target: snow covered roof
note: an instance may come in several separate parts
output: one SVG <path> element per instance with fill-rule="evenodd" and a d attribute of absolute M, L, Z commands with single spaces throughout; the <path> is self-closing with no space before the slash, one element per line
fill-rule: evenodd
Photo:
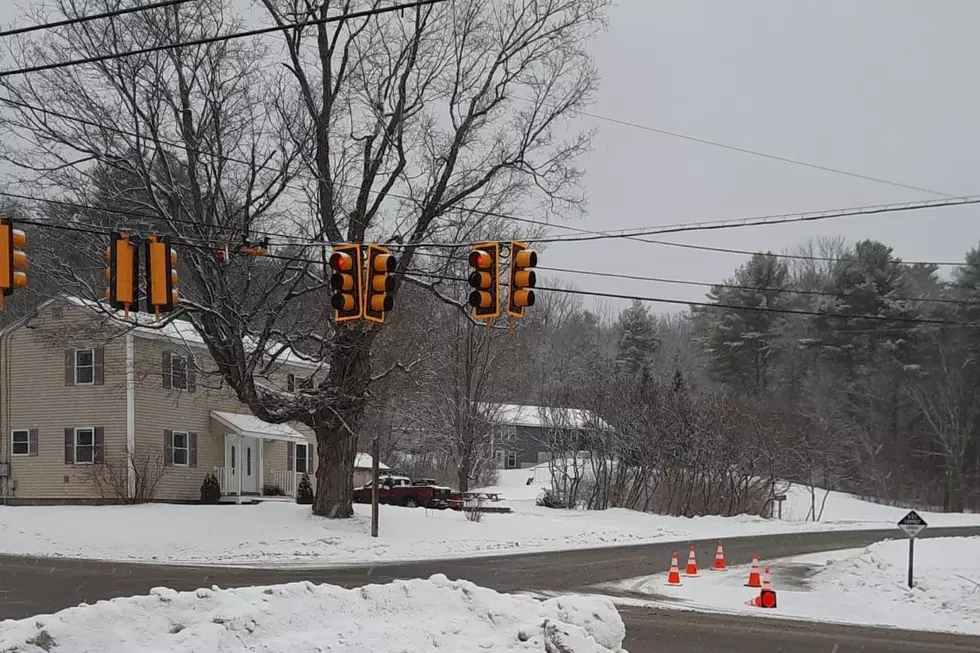
<path fill-rule="evenodd" d="M 373 458 L 371 455 L 363 453 L 357 453 L 354 465 L 355 469 L 373 469 Z M 389 467 L 379 461 L 379 470 L 389 470 Z"/>
<path fill-rule="evenodd" d="M 287 424 L 271 424 L 258 418 L 253 415 L 214 411 L 211 411 L 211 415 L 214 419 L 239 435 L 263 439 L 278 440 L 293 442 L 306 443 L 307 439 L 303 434 Z"/>
<path fill-rule="evenodd" d="M 73 296 L 65 296 L 65 301 L 72 305 L 92 310 L 104 314 L 116 322 L 132 328 L 134 333 L 150 338 L 160 338 L 184 345 L 206 348 L 205 339 L 189 321 L 174 320 L 158 326 L 155 316 L 147 312 L 130 311 L 127 319 L 121 311 L 113 311 L 104 304 Z M 265 350 L 277 355 L 275 359 L 283 364 L 293 365 L 310 369 L 319 369 L 320 365 L 294 350 L 279 352 L 280 344 L 275 342 L 267 342 Z M 254 349 L 254 339 L 246 337 L 244 344 Z"/>
<path fill-rule="evenodd" d="M 613 428 L 600 417 L 589 411 L 581 409 L 534 406 L 528 405 L 482 403 L 480 409 L 494 423 L 503 425 L 556 428 L 591 429 L 600 429 L 605 430 Z"/>

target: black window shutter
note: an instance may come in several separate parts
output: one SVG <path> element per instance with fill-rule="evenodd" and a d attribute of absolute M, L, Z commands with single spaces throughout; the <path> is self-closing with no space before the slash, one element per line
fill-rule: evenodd
<path fill-rule="evenodd" d="M 65 464 L 74 464 L 74 429 L 69 427 L 64 429 L 64 440 L 65 460 Z"/>
<path fill-rule="evenodd" d="M 186 359 L 186 385 L 187 391 L 192 393 L 196 391 L 196 369 L 195 362 L 192 356 L 188 356 Z"/>
<path fill-rule="evenodd" d="M 173 466 L 174 463 L 173 458 L 173 435 L 172 430 L 165 429 L 163 433 L 164 435 L 164 466 Z"/>
<path fill-rule="evenodd" d="M 294 467 L 295 445 L 293 442 L 287 442 L 287 471 L 293 471 Z"/>
<path fill-rule="evenodd" d="M 38 456 L 38 429 L 34 428 L 29 430 L 29 456 Z"/>
<path fill-rule="evenodd" d="M 93 459 L 94 463 L 100 464 L 104 462 L 104 427 L 94 427 L 94 446 Z"/>
<path fill-rule="evenodd" d="M 196 468 L 198 464 L 198 435 L 195 431 L 188 434 L 188 446 L 189 452 L 188 456 L 189 460 L 189 467 Z"/>
<path fill-rule="evenodd" d="M 163 388 L 170 389 L 172 385 L 171 352 L 165 350 L 162 354 L 162 380 Z"/>
<path fill-rule="evenodd" d="M 98 347 L 94 349 L 93 356 L 94 374 L 93 376 L 95 385 L 104 385 L 104 347 Z"/>
<path fill-rule="evenodd" d="M 65 386 L 72 386 L 75 384 L 74 369 L 74 349 L 65 350 Z"/>

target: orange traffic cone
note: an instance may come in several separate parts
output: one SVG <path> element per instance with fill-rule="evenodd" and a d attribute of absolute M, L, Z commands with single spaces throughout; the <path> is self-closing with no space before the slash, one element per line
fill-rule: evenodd
<path fill-rule="evenodd" d="M 759 596 L 746 603 L 755 607 L 769 609 L 775 609 L 777 606 L 776 592 L 773 590 L 771 580 L 769 569 L 766 567 L 762 581 L 762 585 Z"/>
<path fill-rule="evenodd" d="M 667 585 L 676 586 L 681 586 L 682 584 L 679 569 L 678 555 L 675 551 L 672 556 L 671 564 L 668 576 Z"/>
<path fill-rule="evenodd" d="M 714 560 L 713 570 L 718 571 L 723 571 L 727 569 L 725 561 L 723 549 L 723 545 L 722 541 L 718 541 L 716 552 L 715 561 Z"/>
<path fill-rule="evenodd" d="M 696 562 L 696 554 L 695 547 L 692 543 L 689 550 L 689 555 L 684 576 L 693 577 L 698 577 L 699 575 Z"/>
<path fill-rule="evenodd" d="M 753 554 L 752 564 L 748 580 L 746 584 L 747 587 L 757 588 L 761 588 L 758 554 Z"/>

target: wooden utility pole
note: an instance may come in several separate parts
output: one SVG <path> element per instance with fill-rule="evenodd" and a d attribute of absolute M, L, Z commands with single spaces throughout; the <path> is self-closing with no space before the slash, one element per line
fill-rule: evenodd
<path fill-rule="evenodd" d="M 371 537 L 378 537 L 379 527 L 379 469 L 380 437 L 375 437 L 372 448 L 372 504 L 371 527 Z"/>

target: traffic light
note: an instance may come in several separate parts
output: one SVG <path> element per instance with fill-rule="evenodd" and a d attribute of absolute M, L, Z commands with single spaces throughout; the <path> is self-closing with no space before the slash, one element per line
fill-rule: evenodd
<path fill-rule="evenodd" d="M 474 290 L 470 293 L 469 300 L 474 318 L 490 320 L 500 315 L 499 290 L 499 255 L 500 243 L 493 242 L 478 244 L 474 246 L 469 256 L 469 264 L 473 270 L 468 277 L 469 284 Z"/>
<path fill-rule="evenodd" d="M 535 293 L 530 289 L 536 286 L 536 273 L 530 269 L 537 266 L 537 254 L 525 244 L 518 241 L 510 241 L 510 263 L 509 286 L 507 314 L 514 318 L 523 318 L 525 308 L 535 305 Z"/>
<path fill-rule="evenodd" d="M 27 266 L 27 258 L 24 250 L 27 239 L 25 232 L 14 228 L 13 222 L 8 219 L 0 219 L 0 291 L 0 308 L 3 308 L 3 298 L 12 294 L 14 290 L 26 287 L 27 283 L 27 275 L 24 271 Z"/>
<path fill-rule="evenodd" d="M 138 306 L 138 256 L 136 246 L 127 232 L 114 232 L 111 236 L 110 246 L 106 250 L 107 265 L 106 270 L 107 287 L 105 296 L 111 307 L 117 310 L 123 310 L 127 318 L 131 307 Z"/>
<path fill-rule="evenodd" d="M 394 271 L 397 265 L 397 260 L 386 247 L 371 244 L 368 248 L 367 263 L 367 278 L 365 290 L 365 296 L 364 319 L 379 323 L 384 323 L 386 313 L 392 309 L 393 299 L 390 294 L 393 289 L 393 277 L 389 275 Z"/>
<path fill-rule="evenodd" d="M 177 290 L 178 276 L 176 269 L 177 259 L 177 254 L 166 238 L 150 235 L 146 242 L 146 260 L 147 276 L 146 303 L 147 311 L 156 314 L 173 311 L 178 301 L 178 294 Z"/>
<path fill-rule="evenodd" d="M 362 315 L 364 308 L 362 301 L 361 285 L 362 281 L 362 269 L 361 246 L 357 244 L 335 245 L 329 260 L 329 264 L 332 270 L 332 275 L 330 281 L 333 292 L 331 299 L 331 306 L 335 309 L 334 317 L 335 321 L 346 321 L 359 319 Z"/>

